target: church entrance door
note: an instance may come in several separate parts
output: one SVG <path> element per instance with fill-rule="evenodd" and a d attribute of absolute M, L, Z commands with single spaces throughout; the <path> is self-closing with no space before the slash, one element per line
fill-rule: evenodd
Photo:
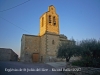
<path fill-rule="evenodd" d="M 32 58 L 33 62 L 39 62 L 39 53 L 33 53 L 33 54 Z"/>

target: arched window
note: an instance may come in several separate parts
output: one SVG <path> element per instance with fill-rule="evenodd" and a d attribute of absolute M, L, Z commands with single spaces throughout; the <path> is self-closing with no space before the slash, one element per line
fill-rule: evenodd
<path fill-rule="evenodd" d="M 56 25 L 56 19 L 54 15 L 53 20 L 53 25 Z"/>
<path fill-rule="evenodd" d="M 51 15 L 49 15 L 49 23 L 51 23 Z"/>
<path fill-rule="evenodd" d="M 55 44 L 54 40 L 52 40 L 52 44 Z"/>
<path fill-rule="evenodd" d="M 44 17 L 42 17 L 42 28 L 44 24 Z"/>

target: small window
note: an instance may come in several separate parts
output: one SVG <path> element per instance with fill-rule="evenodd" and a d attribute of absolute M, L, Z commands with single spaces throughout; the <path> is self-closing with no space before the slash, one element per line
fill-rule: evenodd
<path fill-rule="evenodd" d="M 52 42 L 53 45 L 55 43 L 53 39 Z"/>
<path fill-rule="evenodd" d="M 49 23 L 51 23 L 51 16 L 49 14 Z"/>
<path fill-rule="evenodd" d="M 54 15 L 53 20 L 53 25 L 56 25 L 56 20 Z"/>

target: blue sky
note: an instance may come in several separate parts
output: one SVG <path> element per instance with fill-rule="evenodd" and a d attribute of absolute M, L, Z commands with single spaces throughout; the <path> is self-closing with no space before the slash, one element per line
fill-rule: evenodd
<path fill-rule="evenodd" d="M 5 9 L 8 9 L 26 1 L 28 0 L 0 0 L 0 48 L 10 48 L 14 50 L 19 56 L 20 54 L 21 40 L 22 34 L 28 34 L 37 35 L 39 32 L 39 19 L 42 14 L 48 10 L 48 6 L 53 5 L 55 6 L 57 14 L 59 15 L 60 35 L 61 34 L 65 34 L 68 38 L 69 39 L 73 38 L 72 37 L 76 40 L 80 40 L 90 38 L 94 38 L 98 40 L 100 37 L 100 0 L 31 0 L 24 4 L 12 9 L 8 10 Z M 2 11 L 5 10 L 7 11 Z M 18 28 L 19 27 L 21 28 Z"/>

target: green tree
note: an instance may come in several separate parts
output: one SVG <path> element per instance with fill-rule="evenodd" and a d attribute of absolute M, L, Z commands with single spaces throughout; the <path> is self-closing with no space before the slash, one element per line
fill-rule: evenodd
<path fill-rule="evenodd" d="M 81 42 L 77 45 L 80 47 L 76 48 L 76 50 L 80 51 L 81 52 L 79 52 L 82 59 L 79 61 L 73 62 L 74 66 L 76 64 L 78 66 L 91 67 L 100 67 L 100 38 L 99 40 L 93 39 L 88 39 L 84 40 L 80 41 Z M 79 48 L 80 50 L 77 49 Z M 78 51 L 76 51 L 76 52 L 77 52 Z"/>
<path fill-rule="evenodd" d="M 78 56 L 79 55 L 79 51 L 76 51 L 80 48 L 79 47 L 78 45 L 75 45 L 75 42 L 73 38 L 71 41 L 61 43 L 59 46 L 57 54 L 58 59 L 59 58 L 66 58 L 66 62 L 69 62 L 70 59 L 73 55 Z"/>
<path fill-rule="evenodd" d="M 100 67 L 99 64 L 100 66 L 100 40 L 97 41 L 96 39 L 89 39 L 85 40 L 82 40 L 80 43 L 81 50 L 82 52 L 81 51 L 82 60 L 86 63 L 85 66 L 99 67 Z"/>

